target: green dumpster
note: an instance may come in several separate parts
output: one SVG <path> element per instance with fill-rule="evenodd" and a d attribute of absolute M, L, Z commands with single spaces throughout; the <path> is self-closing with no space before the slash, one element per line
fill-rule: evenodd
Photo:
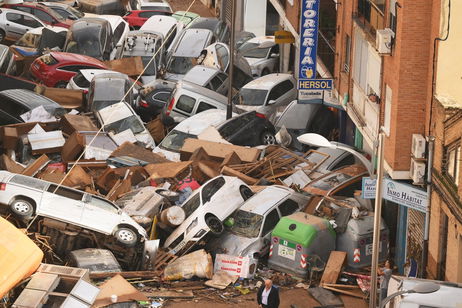
<path fill-rule="evenodd" d="M 268 264 L 270 268 L 304 278 L 308 274 L 310 260 L 316 255 L 326 263 L 331 251 L 335 250 L 336 234 L 331 225 L 326 219 L 311 215 L 301 212 L 299 212 L 282 218 L 278 223 L 272 233 L 269 258 Z"/>

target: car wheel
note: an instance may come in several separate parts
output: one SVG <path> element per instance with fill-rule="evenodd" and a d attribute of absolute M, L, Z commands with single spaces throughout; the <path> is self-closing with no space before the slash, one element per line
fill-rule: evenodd
<path fill-rule="evenodd" d="M 10 205 L 10 209 L 14 215 L 15 215 L 22 218 L 28 218 L 32 216 L 34 212 L 34 208 L 32 203 L 28 200 L 22 199 L 15 199 Z"/>
<path fill-rule="evenodd" d="M 263 145 L 271 145 L 276 143 L 276 139 L 274 135 L 274 134 L 269 131 L 266 131 L 261 134 L 260 140 Z"/>
<path fill-rule="evenodd" d="M 138 238 L 136 232 L 129 228 L 123 227 L 121 228 L 120 228 L 115 232 L 115 236 L 118 242 L 122 244 L 127 247 L 133 247 L 137 242 Z"/>
<path fill-rule="evenodd" d="M 216 216 L 210 215 L 205 218 L 205 221 L 211 232 L 217 235 L 221 234 L 224 230 L 224 226 L 222 222 Z"/>
<path fill-rule="evenodd" d="M 173 203 L 179 200 L 180 193 L 179 195 L 179 193 L 168 190 L 158 190 L 157 193 L 171 202 L 173 202 Z"/>
<path fill-rule="evenodd" d="M 2 30 L 0 30 L 0 43 L 2 43 L 4 41 L 5 37 L 5 32 Z"/>
<path fill-rule="evenodd" d="M 264 68 L 262 71 L 261 76 L 268 75 L 270 73 L 268 69 L 269 68 Z"/>
<path fill-rule="evenodd" d="M 67 84 L 66 82 L 61 81 L 57 83 L 56 82 L 55 88 L 66 88 Z"/>

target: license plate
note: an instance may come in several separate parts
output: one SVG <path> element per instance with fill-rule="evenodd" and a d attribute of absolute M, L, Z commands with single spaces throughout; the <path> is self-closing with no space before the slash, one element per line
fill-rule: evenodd
<path fill-rule="evenodd" d="M 278 248 L 278 255 L 292 260 L 296 260 L 295 259 L 296 250 L 292 248 L 281 245 L 279 245 Z"/>
<path fill-rule="evenodd" d="M 372 243 L 365 246 L 365 252 L 366 256 L 371 255 L 372 255 L 373 248 L 373 244 Z M 380 242 L 379 245 L 379 252 L 382 252 L 382 242 Z"/>

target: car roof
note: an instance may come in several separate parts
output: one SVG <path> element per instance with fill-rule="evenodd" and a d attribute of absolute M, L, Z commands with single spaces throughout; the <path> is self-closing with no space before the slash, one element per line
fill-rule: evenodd
<path fill-rule="evenodd" d="M 197 65 L 193 67 L 184 75 L 184 76 L 182 80 L 189 82 L 195 83 L 199 85 L 203 85 L 219 72 L 221 71 L 216 68 L 214 68 L 201 65 Z"/>
<path fill-rule="evenodd" d="M 213 34 L 211 30 L 205 29 L 192 29 L 188 28 L 182 32 L 181 36 L 174 50 L 173 55 L 179 57 L 190 57 L 199 56 L 201 51 L 205 48 L 208 40 Z"/>
<path fill-rule="evenodd" d="M 74 62 L 80 62 L 87 63 L 89 62 L 93 64 L 98 64 L 105 67 L 104 63 L 94 58 L 89 56 L 72 53 L 62 52 L 50 52 L 49 54 L 59 62 L 67 61 Z"/>
<path fill-rule="evenodd" d="M 227 104 L 227 97 L 224 96 L 214 91 L 196 84 L 182 80 L 177 83 L 177 89 L 181 88 L 182 89 L 210 98 L 224 104 Z"/>
<path fill-rule="evenodd" d="M 258 89 L 269 90 L 273 88 L 275 84 L 279 83 L 285 80 L 291 80 L 293 79 L 291 74 L 287 74 L 273 73 L 274 74 L 269 74 L 258 78 L 251 81 L 245 85 L 244 84 L 243 88 Z"/>
<path fill-rule="evenodd" d="M 120 102 L 113 104 L 99 110 L 98 112 L 101 118 L 104 125 L 109 125 L 107 124 L 113 123 L 133 115 L 133 112 L 125 102 Z"/>
<path fill-rule="evenodd" d="M 42 21 L 32 14 L 22 11 L 13 9 L 5 8 L 1 7 L 0 10 L 0 14 L 7 13 L 14 13 L 31 17 L 33 17 L 34 20 L 36 20 L 40 21 L 41 24 L 46 25 Z"/>
<path fill-rule="evenodd" d="M 293 193 L 292 189 L 282 186 L 274 185 L 265 188 L 261 191 L 257 193 L 249 199 L 243 203 L 243 204 L 240 208 L 240 210 L 257 214 L 263 215 L 272 208 L 280 201 Z"/>
<path fill-rule="evenodd" d="M 197 17 L 199 18 L 194 19 L 189 27 L 191 29 L 214 29 L 220 22 L 220 20 L 216 18 L 210 17 L 212 18 L 201 17 Z"/>
<path fill-rule="evenodd" d="M 108 21 L 111 26 L 111 27 L 113 30 L 121 23 L 126 24 L 128 25 L 126 21 L 120 16 L 116 15 L 98 15 L 97 19 L 98 18 L 100 18 Z"/>
<path fill-rule="evenodd" d="M 40 4 L 41 4 L 48 7 L 56 7 L 66 9 L 70 7 L 71 6 L 65 3 L 53 2 L 40 2 Z"/>
<path fill-rule="evenodd" d="M 226 110 L 211 109 L 199 113 L 188 118 L 182 121 L 174 127 L 172 131 L 176 130 L 177 131 L 188 133 L 196 136 L 203 132 L 207 128 L 210 126 L 216 126 L 220 124 L 226 120 Z"/>
<path fill-rule="evenodd" d="M 274 36 L 257 36 L 259 37 L 255 37 L 247 41 L 246 43 L 253 43 L 260 44 L 267 41 L 272 42 L 276 41 Z"/>
<path fill-rule="evenodd" d="M 116 72 L 111 70 L 97 69 L 83 69 L 79 72 L 89 81 L 91 81 L 95 76 L 108 73 L 118 73 Z"/>
<path fill-rule="evenodd" d="M 108 24 L 110 25 L 109 21 L 103 18 L 95 17 L 84 17 L 74 21 L 75 22 L 71 25 L 71 29 L 72 29 L 76 27 L 82 27 L 83 22 L 84 23 L 91 24 L 96 24 L 101 25 Z M 84 28 L 87 26 L 83 26 Z"/>
<path fill-rule="evenodd" d="M 11 89 L 7 90 L 0 91 L 0 96 L 4 96 L 19 102 L 25 106 L 26 106 L 32 110 L 33 109 L 45 105 L 50 106 L 61 107 L 58 103 L 46 97 L 29 90 L 23 89 Z"/>
<path fill-rule="evenodd" d="M 167 35 L 169 30 L 174 26 L 176 26 L 178 22 L 176 18 L 169 16 L 159 15 L 155 15 L 150 17 L 149 17 L 140 29 L 140 30 L 144 30 L 151 27 L 154 27 L 156 31 L 160 33 L 164 36 L 166 36 Z"/>

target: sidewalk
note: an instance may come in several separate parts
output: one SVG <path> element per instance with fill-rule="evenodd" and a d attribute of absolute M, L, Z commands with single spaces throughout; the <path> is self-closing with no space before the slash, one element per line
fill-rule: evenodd
<path fill-rule="evenodd" d="M 213 17 L 215 16 L 213 10 L 209 8 L 202 4 L 203 3 L 199 0 L 168 0 L 168 1 L 172 8 L 174 12 L 177 11 L 186 11 L 193 1 L 194 1 L 194 3 L 189 12 L 193 12 L 198 14 L 202 17 Z"/>

